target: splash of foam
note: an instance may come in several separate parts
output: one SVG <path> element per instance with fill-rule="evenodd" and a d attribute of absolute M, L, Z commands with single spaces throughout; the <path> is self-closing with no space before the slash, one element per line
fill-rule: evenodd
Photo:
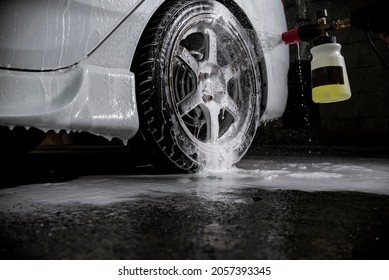
<path fill-rule="evenodd" d="M 225 171 L 231 169 L 238 160 L 238 156 L 236 152 L 222 146 L 217 143 L 207 144 L 208 148 L 206 153 L 200 153 L 198 159 L 202 166 L 202 171 Z"/>
<path fill-rule="evenodd" d="M 262 49 L 265 54 L 270 52 L 274 50 L 276 48 L 281 45 L 283 45 L 283 42 L 280 34 L 275 34 L 264 32 L 262 32 L 257 34 L 261 43 Z"/>

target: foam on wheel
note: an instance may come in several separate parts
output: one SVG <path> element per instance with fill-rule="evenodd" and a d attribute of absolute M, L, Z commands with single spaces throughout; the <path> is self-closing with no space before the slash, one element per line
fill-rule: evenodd
<path fill-rule="evenodd" d="M 230 166 L 238 162 L 248 149 L 255 135 L 259 113 L 262 73 L 261 64 L 263 57 L 258 50 L 253 37 L 229 9 L 217 1 L 206 0 L 202 1 L 166 1 L 149 23 L 138 46 L 132 70 L 136 74 L 137 86 L 137 99 L 141 123 L 141 130 L 147 141 L 151 143 L 163 164 L 186 171 L 195 171 L 202 167 L 216 169 Z"/>

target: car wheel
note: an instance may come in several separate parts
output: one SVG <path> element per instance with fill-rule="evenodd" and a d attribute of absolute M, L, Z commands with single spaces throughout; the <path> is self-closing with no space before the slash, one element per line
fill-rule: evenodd
<path fill-rule="evenodd" d="M 261 64 L 263 57 L 259 52 L 250 33 L 228 8 L 219 2 L 211 0 L 201 1 L 167 1 L 154 16 L 146 28 L 135 55 L 136 58 L 132 69 L 136 76 L 137 86 L 137 100 L 141 123 L 141 130 L 146 139 L 152 143 L 162 160 L 164 167 L 169 161 L 176 168 L 186 171 L 196 171 L 202 168 L 218 169 L 230 167 L 241 159 L 251 144 L 256 132 L 261 94 Z"/>

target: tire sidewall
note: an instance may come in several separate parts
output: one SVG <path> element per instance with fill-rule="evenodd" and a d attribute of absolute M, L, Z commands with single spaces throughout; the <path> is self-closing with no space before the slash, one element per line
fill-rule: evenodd
<path fill-rule="evenodd" d="M 165 140 L 158 144 L 168 157 L 170 152 L 164 150 L 169 142 L 173 143 L 178 146 L 188 161 L 195 160 L 189 156 L 195 153 L 209 153 L 213 147 L 199 142 L 193 141 L 187 134 L 180 121 L 179 117 L 176 113 L 170 91 L 169 70 L 174 47 L 181 31 L 192 18 L 201 14 L 222 14 L 227 16 L 227 19 L 230 24 L 239 23 L 234 27 L 242 39 L 252 46 L 246 50 L 253 60 L 258 56 L 252 38 L 229 10 L 223 5 L 217 1 L 211 0 L 204 0 L 202 1 L 183 1 L 179 9 L 170 17 L 161 35 L 158 50 L 160 55 L 155 65 L 154 77 L 154 83 L 156 87 L 155 94 L 151 95 L 154 104 L 157 103 L 161 113 L 156 118 L 162 118 L 157 122 L 164 126 L 164 136 Z M 252 63 L 255 79 L 255 94 L 252 101 L 255 108 L 250 117 L 250 121 L 246 128 L 242 133 L 246 139 L 243 142 L 238 140 L 232 141 L 226 149 L 233 152 L 235 155 L 234 163 L 240 160 L 247 150 L 254 138 L 259 118 L 259 111 L 261 94 L 260 75 L 260 66 L 256 63 Z M 202 165 L 203 163 L 200 158 L 195 164 Z"/>

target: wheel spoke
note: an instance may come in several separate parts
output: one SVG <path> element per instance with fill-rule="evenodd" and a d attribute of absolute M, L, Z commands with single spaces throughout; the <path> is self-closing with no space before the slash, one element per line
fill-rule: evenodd
<path fill-rule="evenodd" d="M 230 81 L 233 78 L 237 76 L 241 73 L 241 63 L 240 63 L 236 61 L 223 68 L 222 67 L 222 72 L 224 76 L 226 82 Z"/>
<path fill-rule="evenodd" d="M 219 121 L 219 116 L 220 110 L 216 110 L 212 109 L 214 110 L 210 110 L 210 122 L 208 126 L 208 127 L 210 130 L 208 133 L 208 137 L 209 139 L 212 143 L 217 141 L 219 137 L 219 128 L 220 130 Z"/>
<path fill-rule="evenodd" d="M 205 49 L 206 51 L 205 60 L 210 63 L 217 64 L 217 58 L 218 52 L 217 47 L 218 49 L 217 40 L 217 36 L 214 32 L 214 31 L 210 29 L 206 29 L 204 32 L 206 38 L 205 42 L 206 44 Z"/>
<path fill-rule="evenodd" d="M 234 119 L 235 122 L 238 122 L 239 120 L 239 110 L 238 106 L 234 100 L 227 94 L 227 96 L 225 99 L 224 104 L 223 104 L 225 109 L 231 114 Z"/>
<path fill-rule="evenodd" d="M 200 138 L 200 134 L 202 129 L 205 124 L 206 126 L 206 122 L 204 119 L 200 121 L 199 122 L 196 127 L 196 132 L 195 134 L 196 138 L 200 139 L 198 138 Z"/>
<path fill-rule="evenodd" d="M 177 57 L 179 57 L 181 61 L 185 63 L 195 74 L 197 77 L 199 66 L 199 64 L 195 57 L 185 48 L 181 46 L 179 48 Z"/>
<path fill-rule="evenodd" d="M 182 116 L 186 115 L 203 102 L 200 95 L 198 91 L 200 90 L 198 90 L 194 92 L 185 97 L 182 101 L 178 102 L 178 106 L 180 115 Z"/>
<path fill-rule="evenodd" d="M 206 141 L 209 142 L 213 143 L 217 141 L 219 137 L 220 124 L 219 123 L 220 106 L 215 103 L 211 103 L 207 105 L 201 105 L 205 119 L 207 127 L 207 132 Z"/>

